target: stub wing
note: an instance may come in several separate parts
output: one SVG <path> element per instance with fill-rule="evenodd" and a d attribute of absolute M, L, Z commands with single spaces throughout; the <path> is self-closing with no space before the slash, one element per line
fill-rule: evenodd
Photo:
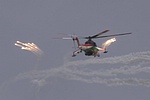
<path fill-rule="evenodd" d="M 74 51 L 72 57 L 74 57 L 81 52 L 82 52 L 81 49 L 77 49 L 79 50 Z"/>

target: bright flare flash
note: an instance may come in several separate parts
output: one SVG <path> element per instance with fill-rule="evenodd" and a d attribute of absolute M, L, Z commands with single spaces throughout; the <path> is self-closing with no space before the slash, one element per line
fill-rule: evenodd
<path fill-rule="evenodd" d="M 110 45 L 112 45 L 110 44 L 116 41 L 116 40 L 117 39 L 114 38 L 110 39 L 103 43 L 102 46 L 104 48 L 106 48 Z"/>
<path fill-rule="evenodd" d="M 40 56 L 44 53 L 43 52 L 36 44 L 32 43 L 26 43 L 18 41 L 16 41 L 15 45 L 19 47 L 21 47 L 21 49 L 25 50 L 30 51 L 35 54 L 35 55 Z"/>

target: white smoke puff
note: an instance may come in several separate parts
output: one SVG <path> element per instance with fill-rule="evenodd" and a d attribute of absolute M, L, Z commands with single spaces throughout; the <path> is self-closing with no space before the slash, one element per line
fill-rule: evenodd
<path fill-rule="evenodd" d="M 40 87 L 44 86 L 46 83 L 47 82 L 43 79 L 39 80 L 40 79 L 35 79 L 31 81 L 32 83 L 39 86 Z"/>

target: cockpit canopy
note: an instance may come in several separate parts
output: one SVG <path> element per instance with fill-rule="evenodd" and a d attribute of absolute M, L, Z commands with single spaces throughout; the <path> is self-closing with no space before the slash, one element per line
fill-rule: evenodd
<path fill-rule="evenodd" d="M 89 40 L 84 43 L 86 44 L 92 44 L 93 46 L 97 46 L 95 42 L 91 40 Z"/>

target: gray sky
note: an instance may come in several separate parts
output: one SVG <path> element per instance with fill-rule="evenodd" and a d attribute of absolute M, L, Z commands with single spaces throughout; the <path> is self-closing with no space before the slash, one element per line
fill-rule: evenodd
<path fill-rule="evenodd" d="M 150 71 L 150 53 L 149 49 L 150 17 L 149 7 L 150 1 L 148 0 L 126 0 L 122 1 L 118 0 L 79 0 L 0 0 L 0 46 L 1 44 L 0 61 L 1 66 L 0 75 L 0 100 L 73 100 L 126 100 L 150 100 L 150 77 L 149 79 Z M 71 57 L 72 51 L 74 50 L 72 41 L 68 40 L 54 40 L 53 37 L 57 37 L 58 33 L 75 34 L 79 36 L 86 36 L 93 35 L 107 29 L 111 30 L 104 35 L 125 32 L 132 32 L 133 34 L 128 36 L 116 37 L 117 41 L 108 48 L 108 54 L 102 54 L 100 58 L 87 57 L 81 54 L 74 58 Z M 43 50 L 44 54 L 39 60 L 32 52 L 22 50 L 13 44 L 18 40 L 25 42 L 33 42 L 39 46 Z M 109 38 L 104 39 L 99 39 L 95 40 L 99 46 Z M 82 40 L 80 41 L 84 43 L 86 41 Z"/>

